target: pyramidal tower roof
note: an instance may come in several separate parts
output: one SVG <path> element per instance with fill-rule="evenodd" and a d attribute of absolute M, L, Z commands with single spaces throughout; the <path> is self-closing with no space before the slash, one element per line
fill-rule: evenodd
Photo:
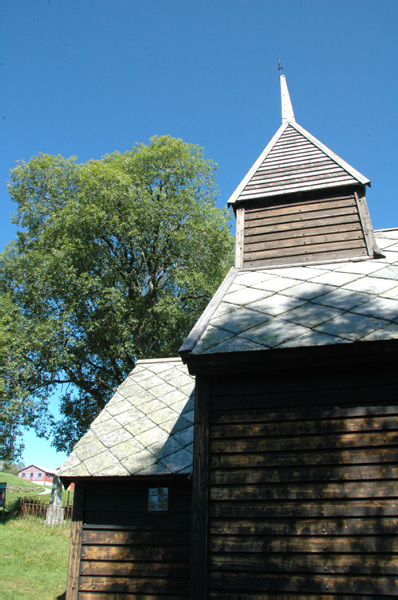
<path fill-rule="evenodd" d="M 356 184 L 370 185 L 370 181 L 297 123 L 296 123 L 285 75 L 280 75 L 282 110 L 282 125 L 229 199 L 228 204 L 234 204 L 253 199 L 320 189 L 338 187 Z"/>

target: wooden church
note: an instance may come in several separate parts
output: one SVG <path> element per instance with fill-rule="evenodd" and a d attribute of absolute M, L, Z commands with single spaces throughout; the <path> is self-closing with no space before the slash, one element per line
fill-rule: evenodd
<path fill-rule="evenodd" d="M 398 228 L 373 232 L 365 197 L 368 180 L 296 123 L 285 79 L 281 74 L 282 125 L 229 200 L 237 219 L 235 264 L 179 351 L 182 359 L 140 361 L 60 470 L 64 483 L 76 482 L 76 491 L 67 598 L 145 600 L 280 600 L 385 599 L 398 597 Z"/>

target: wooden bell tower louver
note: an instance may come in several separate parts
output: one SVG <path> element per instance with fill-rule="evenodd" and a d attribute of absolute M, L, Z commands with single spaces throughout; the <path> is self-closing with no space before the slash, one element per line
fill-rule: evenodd
<path fill-rule="evenodd" d="M 365 196 L 365 187 L 371 182 L 324 145 L 296 122 L 286 82 L 285 76 L 281 74 L 282 125 L 230 198 L 229 204 L 233 205 L 237 217 L 236 248 L 236 267 L 240 269 L 314 262 L 374 256 L 378 254 Z"/>

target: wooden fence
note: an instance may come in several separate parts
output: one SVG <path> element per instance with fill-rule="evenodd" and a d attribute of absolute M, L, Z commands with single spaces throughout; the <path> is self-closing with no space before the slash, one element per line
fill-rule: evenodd
<path fill-rule="evenodd" d="M 46 518 L 48 507 L 49 509 L 49 503 L 44 503 L 22 498 L 19 498 L 18 513 L 19 516 L 32 516 L 41 517 L 44 519 Z M 71 520 L 72 516 L 72 505 L 66 505 L 68 506 L 63 506 L 65 519 Z"/>

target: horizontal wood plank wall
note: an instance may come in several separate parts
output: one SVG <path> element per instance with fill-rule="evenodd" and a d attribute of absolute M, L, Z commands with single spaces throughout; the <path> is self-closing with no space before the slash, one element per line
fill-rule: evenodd
<path fill-rule="evenodd" d="M 209 597 L 214 600 L 321 599 L 365 598 L 375 600 L 398 597 L 398 388 L 396 368 L 386 366 L 373 373 L 362 372 L 360 368 L 296 374 L 287 372 L 279 376 L 219 378 L 213 382 L 210 400 L 209 571 Z"/>
<path fill-rule="evenodd" d="M 366 256 L 368 253 L 354 192 L 341 192 L 332 194 L 308 194 L 302 197 L 292 197 L 280 199 L 264 199 L 262 203 L 246 208 L 245 213 L 244 246 L 244 267 L 254 267 L 266 265 L 276 265 L 286 263 L 323 261 L 358 256 Z"/>
<path fill-rule="evenodd" d="M 169 485 L 171 511 L 166 514 L 147 514 L 147 482 L 124 482 L 87 483 L 84 506 L 84 520 L 82 536 L 82 548 L 80 568 L 79 600 L 111 598 L 142 600 L 187 600 L 189 593 L 191 502 L 191 483 L 186 481 L 151 483 L 150 486 Z"/>

